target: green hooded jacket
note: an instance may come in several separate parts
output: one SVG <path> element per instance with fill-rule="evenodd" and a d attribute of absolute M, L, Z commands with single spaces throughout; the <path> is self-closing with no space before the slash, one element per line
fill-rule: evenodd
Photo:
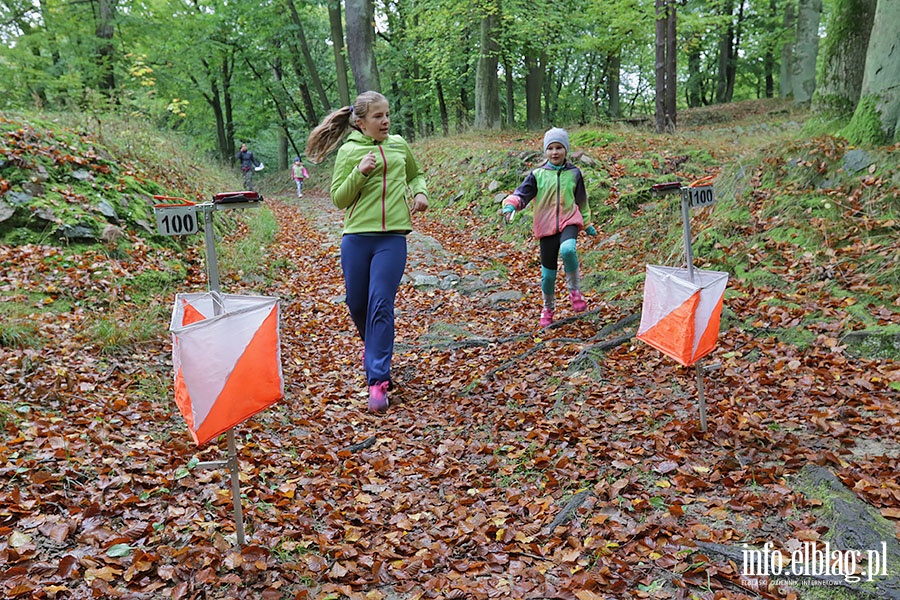
<path fill-rule="evenodd" d="M 330 191 L 334 206 L 347 210 L 344 221 L 344 234 L 390 232 L 407 233 L 412 230 L 410 211 L 406 201 L 408 188 L 413 195 L 420 193 L 427 194 L 426 182 L 411 152 L 409 145 L 400 135 L 389 135 L 387 139 L 380 143 L 354 129 L 337 153 Z M 359 162 L 371 151 L 375 154 L 377 165 L 367 177 L 358 168 Z"/>

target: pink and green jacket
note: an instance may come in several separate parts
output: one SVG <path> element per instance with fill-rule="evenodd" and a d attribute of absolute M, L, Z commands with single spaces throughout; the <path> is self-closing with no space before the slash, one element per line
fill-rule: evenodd
<path fill-rule="evenodd" d="M 520 186 L 504 200 L 504 204 L 512 204 L 517 211 L 522 210 L 534 201 L 533 230 L 536 238 L 546 237 L 560 233 L 567 225 L 576 225 L 580 231 L 591 221 L 591 217 L 584 180 L 580 170 L 569 162 L 558 168 L 548 162 L 531 171 Z"/>

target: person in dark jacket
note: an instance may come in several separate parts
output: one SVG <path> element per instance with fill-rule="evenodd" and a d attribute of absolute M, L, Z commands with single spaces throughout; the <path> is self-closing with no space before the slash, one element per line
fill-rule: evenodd
<path fill-rule="evenodd" d="M 262 164 L 254 158 L 253 152 L 249 151 L 246 142 L 240 146 L 240 149 L 236 156 L 237 159 L 240 163 L 240 167 L 243 175 L 244 187 L 246 191 L 252 191 L 252 176 L 255 168 Z"/>

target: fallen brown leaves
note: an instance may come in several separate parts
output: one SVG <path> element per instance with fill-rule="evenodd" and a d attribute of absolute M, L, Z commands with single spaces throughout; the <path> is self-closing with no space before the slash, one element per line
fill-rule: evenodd
<path fill-rule="evenodd" d="M 343 304 L 334 212 L 324 198 L 310 197 L 302 208 L 269 200 L 281 228 L 272 256 L 283 260 L 267 290 L 252 289 L 225 273 L 222 287 L 229 292 L 265 293 L 282 297 L 282 354 L 286 399 L 237 428 L 248 545 L 235 548 L 228 481 L 225 472 L 190 468 L 190 461 L 222 458 L 224 444 L 193 448 L 171 396 L 167 336 L 109 357 L 85 339 L 82 326 L 90 312 L 111 310 L 124 319 L 130 308 L 126 298 L 103 306 L 79 306 L 50 320 L 35 312 L 53 343 L 37 352 L 0 348 L 0 394 L 15 413 L 0 447 L 0 558 L 3 590 L 11 598 L 468 598 L 779 598 L 791 593 L 742 587 L 740 566 L 697 550 L 696 542 L 781 544 L 819 534 L 804 497 L 790 488 L 790 476 L 809 462 L 826 465 L 887 518 L 898 519 L 898 404 L 887 383 L 898 378 L 897 364 L 849 357 L 825 320 L 815 345 L 804 352 L 758 332 L 768 327 L 790 327 L 807 311 L 841 308 L 800 297 L 781 306 L 761 302 L 781 292 L 732 280 L 729 309 L 756 328 L 723 330 L 715 356 L 723 368 L 708 375 L 709 432 L 699 431 L 692 373 L 637 341 L 610 349 L 596 378 L 567 368 L 590 336 L 625 316 L 620 308 L 595 303 L 596 314 L 552 329 L 538 330 L 537 252 L 530 239 L 517 246 L 454 229 L 431 215 L 417 217 L 416 228 L 440 241 L 444 252 L 418 267 L 433 274 L 505 264 L 509 288 L 523 292 L 525 300 L 497 311 L 481 295 L 401 286 L 391 409 L 383 416 L 368 415 L 359 344 Z M 0 249 L 4 290 L 58 290 L 72 297 L 96 286 L 115 297 L 122 277 L 157 266 L 156 258 L 138 247 L 126 265 L 99 255 L 71 257 L 65 251 L 33 247 Z M 421 340 L 435 322 L 458 325 L 471 334 L 497 341 L 481 345 L 432 345 Z M 557 528 L 548 528 L 568 505 L 571 512 Z M 194 261 L 191 284 L 204 286 Z M 561 340 L 527 353 L 544 338 Z M 515 366 L 488 374 L 500 363 L 512 360 Z M 559 316 L 570 315 L 563 299 Z"/>

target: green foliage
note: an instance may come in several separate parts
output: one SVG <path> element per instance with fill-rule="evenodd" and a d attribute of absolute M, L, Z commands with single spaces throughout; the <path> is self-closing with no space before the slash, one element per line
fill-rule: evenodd
<path fill-rule="evenodd" d="M 28 306 L 2 298 L 4 302 L 0 302 L 0 320 L 4 324 L 0 331 L 0 346 L 4 347 L 21 349 L 26 348 L 39 348 L 42 344 L 39 326 Z"/>
<path fill-rule="evenodd" d="M 126 321 L 101 316 L 91 319 L 89 324 L 86 328 L 89 340 L 98 347 L 101 354 L 110 355 L 130 351 L 141 344 L 158 340 L 167 333 L 167 325 L 168 307 L 157 305 L 148 310 L 135 315 L 130 319 Z"/>
<path fill-rule="evenodd" d="M 573 133 L 570 138 L 570 144 L 573 149 L 578 148 L 595 148 L 604 147 L 610 144 L 621 140 L 621 136 L 613 132 L 588 129 L 584 129 Z"/>
<path fill-rule="evenodd" d="M 209 167 L 193 167 L 194 175 L 190 179 L 180 165 L 202 163 L 176 135 L 166 137 L 113 117 L 103 123 L 93 123 L 101 129 L 91 134 L 83 133 L 89 123 L 81 122 L 77 116 L 58 115 L 52 119 L 10 115 L 0 119 L 0 152 L 5 158 L 0 161 L 0 189 L 8 190 L 2 199 L 14 210 L 12 217 L 0 224 L 0 238 L 6 243 L 17 244 L 33 242 L 48 243 L 98 242 L 108 226 L 115 226 L 125 235 L 155 233 L 154 195 L 186 197 L 197 200 L 212 195 L 200 185 L 224 185 L 222 177 Z M 177 246 L 181 242 L 176 238 L 157 237 L 155 243 Z"/>
<path fill-rule="evenodd" d="M 219 262 L 222 271 L 243 279 L 257 280 L 265 276 L 263 269 L 268 264 L 267 249 L 274 239 L 278 229 L 278 225 L 271 210 L 263 206 L 254 210 L 249 216 L 248 223 L 249 231 L 248 235 L 243 236 L 234 243 L 224 247 L 220 253 Z"/>
<path fill-rule="evenodd" d="M 882 124 L 877 106 L 877 97 L 868 96 L 861 98 L 850 122 L 840 133 L 854 144 L 877 146 L 887 142 L 886 135 Z"/>

